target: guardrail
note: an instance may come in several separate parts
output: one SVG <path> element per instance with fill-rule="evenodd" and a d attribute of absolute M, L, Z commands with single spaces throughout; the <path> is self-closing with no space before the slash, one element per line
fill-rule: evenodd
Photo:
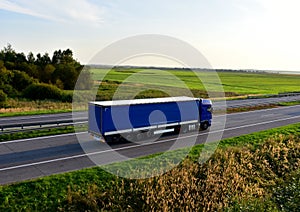
<path fill-rule="evenodd" d="M 27 123 L 15 124 L 1 125 L 0 128 L 0 135 L 3 134 L 13 133 L 29 131 L 34 130 L 38 130 L 55 128 L 65 126 L 78 125 L 87 123 L 87 120 L 85 119 L 80 119 L 82 120 L 78 120 L 75 122 L 73 122 L 73 120 L 52 121 L 43 122 Z M 20 128 L 19 130 L 17 129 Z"/>

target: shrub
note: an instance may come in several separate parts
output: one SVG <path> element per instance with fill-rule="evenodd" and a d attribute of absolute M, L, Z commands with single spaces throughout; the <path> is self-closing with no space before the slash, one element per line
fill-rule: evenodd
<path fill-rule="evenodd" d="M 63 102 L 72 102 L 73 98 L 73 92 L 71 92 L 63 91 L 61 94 L 61 99 L 59 99 Z"/>
<path fill-rule="evenodd" d="M 4 91 L 5 94 L 6 92 L 7 96 L 11 97 L 15 97 L 19 95 L 19 93 L 15 88 L 14 89 L 12 85 L 8 84 L 5 84 L 1 86 L 0 89 Z"/>
<path fill-rule="evenodd" d="M 23 95 L 24 97 L 35 100 L 41 100 L 48 99 L 61 100 L 62 98 L 62 91 L 58 88 L 56 86 L 43 83 L 35 83 L 30 85 L 24 90 Z"/>
<path fill-rule="evenodd" d="M 13 76 L 12 85 L 16 90 L 21 91 L 23 90 L 34 82 L 34 79 L 24 72 L 15 70 L 14 72 L 13 70 Z"/>
<path fill-rule="evenodd" d="M 274 193 L 273 197 L 279 208 L 283 211 L 299 211 L 300 205 L 300 170 L 297 171 L 293 173 L 289 177 L 285 182 L 274 188 Z"/>
<path fill-rule="evenodd" d="M 255 149 L 248 147 L 231 147 L 224 149 L 217 149 L 214 154 L 206 163 L 202 164 L 197 163 L 188 159 L 182 162 L 181 165 L 160 176 L 141 180 L 117 179 L 111 183 L 110 189 L 103 190 L 98 186 L 92 183 L 83 193 L 82 189 L 73 190 L 69 189 L 67 197 L 67 209 L 74 211 L 89 210 L 120 211 L 118 210 L 131 211 L 139 210 L 146 211 L 219 211 L 223 210 L 232 211 L 277 211 L 280 207 L 289 211 L 293 211 L 299 208 L 299 175 L 294 176 L 290 182 L 281 186 L 276 190 L 275 197 L 275 201 L 273 201 L 271 188 L 273 188 L 277 185 L 290 173 L 300 168 L 300 143 L 298 137 L 277 135 Z M 128 166 L 121 167 L 117 170 L 127 169 L 133 166 L 129 162 Z"/>

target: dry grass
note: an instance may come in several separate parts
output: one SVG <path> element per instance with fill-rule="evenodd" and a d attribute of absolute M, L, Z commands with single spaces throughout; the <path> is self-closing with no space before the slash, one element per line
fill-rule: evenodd
<path fill-rule="evenodd" d="M 263 202 L 271 199 L 271 189 L 284 179 L 291 172 L 300 168 L 300 141 L 299 137 L 278 135 L 269 139 L 258 148 L 254 149 L 253 146 L 242 147 L 230 147 L 226 149 L 218 149 L 212 157 L 204 164 L 200 164 L 194 161 L 187 159 L 178 167 L 159 177 L 150 178 L 145 180 L 129 180 L 120 178 L 112 183 L 110 189 L 103 190 L 97 185 L 92 183 L 85 192 L 79 189 L 69 189 L 67 197 L 67 209 L 77 211 L 88 211 L 117 210 L 134 211 L 138 210 L 149 211 L 218 211 L 233 207 L 234 205 L 242 202 L 247 205 L 248 201 L 257 204 L 263 204 Z M 276 210 L 276 205 L 271 202 L 273 204 L 254 206 L 264 210 Z"/>
<path fill-rule="evenodd" d="M 9 106 L 6 108 L 0 108 L 0 114 L 5 115 L 11 113 L 19 113 L 32 112 L 37 111 L 35 112 L 42 111 L 53 111 L 57 110 L 62 111 L 71 111 L 72 109 L 72 103 L 65 103 L 57 101 L 41 100 L 33 101 L 14 99 L 9 99 L 7 105 Z"/>

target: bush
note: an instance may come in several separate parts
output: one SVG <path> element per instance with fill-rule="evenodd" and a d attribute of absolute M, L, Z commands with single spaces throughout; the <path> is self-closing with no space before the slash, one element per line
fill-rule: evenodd
<path fill-rule="evenodd" d="M 59 99 L 63 102 L 72 102 L 73 98 L 73 92 L 63 91 L 61 95 L 61 99 Z"/>
<path fill-rule="evenodd" d="M 34 83 L 34 79 L 29 76 L 29 75 L 24 72 L 15 70 L 14 72 L 13 70 L 13 77 L 12 84 L 13 88 L 19 91 L 21 91 L 25 89 L 27 87 L 33 83 Z"/>
<path fill-rule="evenodd" d="M 5 84 L 1 86 L 0 85 L 0 89 L 3 90 L 4 93 L 8 95 L 7 96 L 11 97 L 15 97 L 19 96 L 19 92 L 14 88 L 13 87 L 13 86 L 9 84 Z"/>
<path fill-rule="evenodd" d="M 24 90 L 23 95 L 26 99 L 27 98 L 35 100 L 41 100 L 48 99 L 61 100 L 63 95 L 61 90 L 58 88 L 56 86 L 43 83 L 35 83 L 30 85 Z"/>
<path fill-rule="evenodd" d="M 280 210 L 285 211 L 299 211 L 300 205 L 300 170 L 297 171 L 293 173 L 289 177 L 285 182 L 274 188 L 274 192 L 275 191 L 273 196 L 275 201 L 280 209 Z"/>
<path fill-rule="evenodd" d="M 300 166 L 300 142 L 299 137 L 279 135 L 269 139 L 255 150 L 251 146 L 243 147 L 231 147 L 224 149 L 217 149 L 214 154 L 206 163 L 202 164 L 186 159 L 180 165 L 160 176 L 141 180 L 131 180 L 118 178 L 111 183 L 111 187 L 104 190 L 95 184 L 91 184 L 88 188 L 83 191 L 82 188 L 76 189 L 69 189 L 66 204 L 67 210 L 76 211 L 82 211 L 87 210 L 94 211 L 120 211 L 118 210 L 131 211 L 139 210 L 146 211 L 224 211 L 276 211 L 279 209 L 290 211 L 297 211 L 299 207 L 299 175 L 293 176 L 292 180 L 276 189 L 275 198 L 274 202 L 270 188 L 274 188 L 281 181 L 293 171 L 299 170 Z M 126 165 L 118 167 L 118 171 L 126 170 L 134 167 L 133 162 Z M 138 169 L 134 168 L 135 171 L 144 171 Z"/>
<path fill-rule="evenodd" d="M 0 90 L 0 107 L 2 107 L 6 106 L 7 100 L 7 94 L 2 91 L 4 90 Z"/>

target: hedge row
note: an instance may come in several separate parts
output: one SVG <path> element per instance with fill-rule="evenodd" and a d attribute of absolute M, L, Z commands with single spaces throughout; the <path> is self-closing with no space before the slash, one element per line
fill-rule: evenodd
<path fill-rule="evenodd" d="M 53 85 L 42 83 L 34 83 L 30 85 L 23 91 L 23 96 L 26 98 L 34 100 L 38 100 L 51 99 L 59 100 L 65 102 L 72 102 L 72 94 L 70 93 L 68 93 L 60 89 Z"/>

